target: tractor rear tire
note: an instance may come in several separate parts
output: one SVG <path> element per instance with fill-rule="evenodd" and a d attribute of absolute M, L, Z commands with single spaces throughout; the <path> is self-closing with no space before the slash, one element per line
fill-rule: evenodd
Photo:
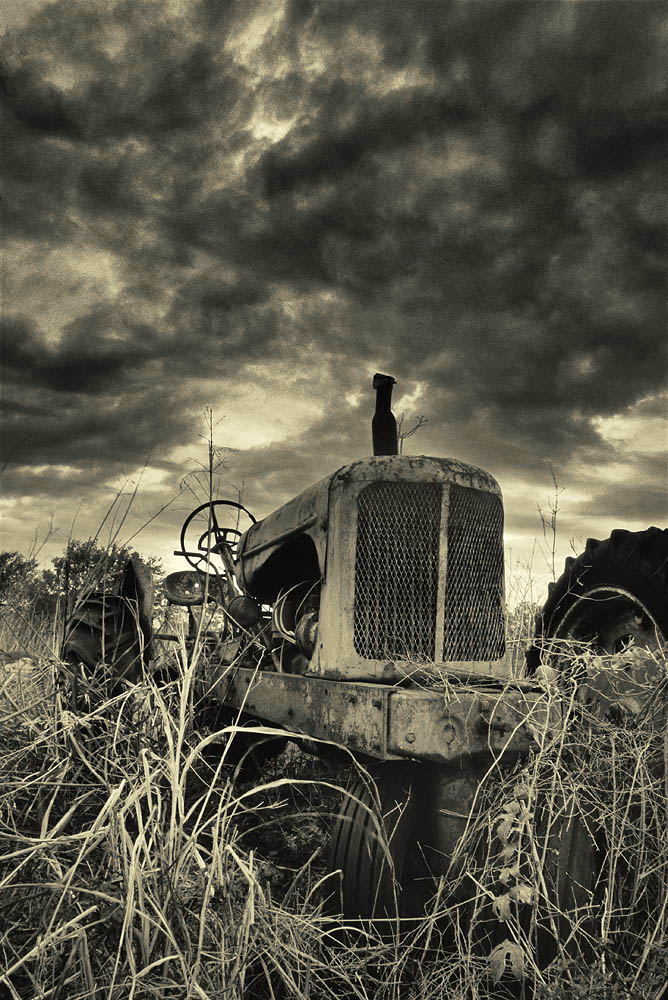
<path fill-rule="evenodd" d="M 550 585 L 547 602 L 538 618 L 534 644 L 527 654 L 528 670 L 532 675 L 543 660 L 549 662 L 551 649 L 556 649 L 558 641 L 569 640 L 578 643 L 593 643 L 597 651 L 608 654 L 620 653 L 630 641 L 655 648 L 668 637 L 668 530 L 651 527 L 639 533 L 618 529 L 606 540 L 589 539 L 582 555 L 566 560 L 565 571 L 557 582 Z"/>
<path fill-rule="evenodd" d="M 559 682 L 580 685 L 582 678 L 572 676 L 575 655 L 587 649 L 603 657 L 621 653 L 632 644 L 656 652 L 668 638 L 668 530 L 651 527 L 643 531 L 614 530 L 607 540 L 589 539 L 581 556 L 567 559 L 563 575 L 549 587 L 548 599 L 537 620 L 535 642 L 527 654 L 528 673 L 532 674 L 542 665 L 557 667 Z M 545 873 L 559 917 L 551 924 L 542 913 L 535 928 L 538 963 L 543 968 L 559 952 L 558 938 L 572 957 L 580 947 L 585 955 L 596 932 L 592 925 L 591 906 L 605 889 L 601 874 L 606 848 L 602 833 L 590 833 L 582 817 L 561 812 L 552 828 L 549 821 L 551 803 L 544 803 L 537 817 L 538 833 L 546 848 Z M 649 669 L 643 679 L 651 684 L 661 676 L 655 657 L 648 657 Z M 585 915 L 579 924 L 578 913 Z"/>

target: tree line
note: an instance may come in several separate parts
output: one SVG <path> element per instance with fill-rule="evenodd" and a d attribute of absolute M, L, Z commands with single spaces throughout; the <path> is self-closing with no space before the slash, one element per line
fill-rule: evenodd
<path fill-rule="evenodd" d="M 62 554 L 51 560 L 51 567 L 40 568 L 36 559 L 16 551 L 0 551 L 0 601 L 3 605 L 31 611 L 32 616 L 50 617 L 60 613 L 66 614 L 78 594 L 99 591 L 114 592 L 118 588 L 124 568 L 133 551 L 127 547 L 113 544 L 105 548 L 99 545 L 95 539 L 90 538 L 86 540 L 70 539 Z M 142 557 L 158 580 L 163 574 L 161 562 L 155 557 Z"/>

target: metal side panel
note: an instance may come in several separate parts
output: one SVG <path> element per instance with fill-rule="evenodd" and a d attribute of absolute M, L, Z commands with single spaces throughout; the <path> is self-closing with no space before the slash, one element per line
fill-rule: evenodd
<path fill-rule="evenodd" d="M 315 547 L 321 572 L 324 572 L 327 540 L 328 496 L 331 476 L 311 487 L 248 529 L 240 541 L 238 567 L 242 584 L 247 593 L 254 593 L 255 579 L 269 560 L 280 551 L 281 547 L 303 535 L 310 536 Z"/>
<path fill-rule="evenodd" d="M 371 683 L 339 681 L 313 677 L 238 668 L 221 678 L 212 689 L 222 701 L 259 718 L 318 739 L 324 739 L 379 759 L 414 758 L 446 763 L 473 756 L 519 756 L 553 736 L 559 724 L 559 715 L 540 690 L 518 685 L 499 687 L 452 685 L 437 690 L 418 690 Z"/>

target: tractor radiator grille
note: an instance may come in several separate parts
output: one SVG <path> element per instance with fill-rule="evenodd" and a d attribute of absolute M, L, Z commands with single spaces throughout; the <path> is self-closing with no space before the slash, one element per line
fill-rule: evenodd
<path fill-rule="evenodd" d="M 455 485 L 451 487 L 447 535 L 447 560 L 443 659 L 457 661 L 496 660 L 503 656 L 505 649 L 504 621 L 502 600 L 503 574 L 503 510 L 501 498 L 494 494 Z"/>
<path fill-rule="evenodd" d="M 375 482 L 364 488 L 359 494 L 355 578 L 354 647 L 363 658 L 378 659 L 398 657 L 434 661 L 442 487 L 433 483 Z"/>

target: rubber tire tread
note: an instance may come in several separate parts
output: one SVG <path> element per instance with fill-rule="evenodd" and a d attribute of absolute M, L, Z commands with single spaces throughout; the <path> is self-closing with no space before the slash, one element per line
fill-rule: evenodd
<path fill-rule="evenodd" d="M 528 673 L 533 673 L 541 663 L 542 642 L 555 637 L 560 623 L 572 606 L 594 587 L 614 586 L 623 588 L 638 598 L 652 615 L 664 636 L 668 638 L 668 530 L 652 526 L 638 533 L 616 528 L 606 540 L 588 539 L 583 553 L 576 558 L 568 557 L 562 576 L 549 587 L 548 597 L 541 614 L 537 618 L 534 644 L 527 652 Z M 583 825 L 578 822 L 571 828 L 564 824 L 555 839 L 559 846 L 558 855 L 549 865 L 556 880 L 560 907 L 568 908 L 588 887 L 594 891 L 602 860 L 602 847 L 592 844 Z M 549 931 L 539 932 L 538 949 L 539 966 L 544 967 L 556 954 L 556 945 Z M 570 929 L 565 920 L 559 930 L 567 938 Z"/>
<path fill-rule="evenodd" d="M 618 586 L 630 592 L 640 600 L 654 617 L 664 636 L 668 638 L 668 530 L 653 526 L 639 532 L 617 529 L 605 540 L 591 538 L 587 540 L 584 552 L 576 558 L 570 557 L 566 559 L 564 572 L 556 582 L 549 585 L 547 601 L 537 618 L 534 643 L 527 653 L 527 668 L 531 675 L 541 663 L 541 641 L 553 638 L 564 615 L 586 592 L 596 586 Z"/>
<path fill-rule="evenodd" d="M 375 779 L 382 811 L 392 810 L 397 801 L 403 809 L 399 818 L 392 812 L 389 827 L 385 827 L 394 874 L 388 864 L 384 846 L 379 839 L 370 810 L 378 820 L 376 799 L 365 780 L 356 778 L 346 795 L 333 831 L 328 862 L 330 872 L 342 871 L 336 892 L 337 878 L 330 879 L 328 907 L 332 912 L 342 913 L 345 919 L 368 919 L 415 915 L 410 910 L 406 913 L 402 880 L 410 847 L 415 843 L 422 797 L 423 765 L 411 763 L 388 763 L 377 772 Z"/>

